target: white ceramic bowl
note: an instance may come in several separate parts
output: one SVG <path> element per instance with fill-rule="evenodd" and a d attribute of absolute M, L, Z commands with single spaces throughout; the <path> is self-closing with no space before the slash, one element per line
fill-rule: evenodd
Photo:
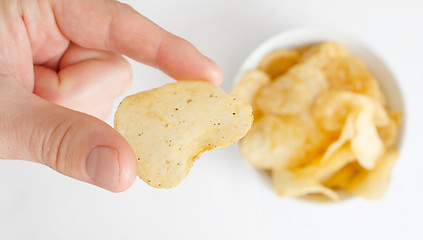
<path fill-rule="evenodd" d="M 260 45 L 250 54 L 242 65 L 235 79 L 235 84 L 237 84 L 245 72 L 251 70 L 256 69 L 262 58 L 269 53 L 274 50 L 282 48 L 292 48 L 319 42 L 328 41 L 334 41 L 342 44 L 349 50 L 350 55 L 358 57 L 362 59 L 371 72 L 379 82 L 382 89 L 385 94 L 389 108 L 404 113 L 404 119 L 400 128 L 397 141 L 397 147 L 399 151 L 404 134 L 404 126 L 406 115 L 403 99 L 400 88 L 394 75 L 380 57 L 376 55 L 367 47 L 359 41 L 346 34 L 328 30 L 314 29 L 299 29 L 283 32 L 269 39 Z M 267 181 L 269 181 L 269 177 L 261 171 L 258 171 L 259 175 L 263 177 Z"/>

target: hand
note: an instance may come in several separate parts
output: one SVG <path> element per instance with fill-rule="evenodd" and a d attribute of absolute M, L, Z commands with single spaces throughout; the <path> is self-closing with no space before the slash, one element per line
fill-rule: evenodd
<path fill-rule="evenodd" d="M 98 118 L 105 118 L 111 111 L 113 99 L 124 92 L 130 84 L 131 78 L 130 66 L 120 53 L 135 60 L 160 69 L 175 79 L 203 79 L 219 84 L 222 79 L 221 70 L 212 62 L 202 55 L 188 42 L 165 31 L 126 5 L 110 0 L 1 0 L 0 5 L 0 159 L 19 159 L 33 161 L 44 164 L 59 172 L 79 180 L 116 192 L 126 190 L 134 182 L 137 167 L 134 154 L 127 142 L 112 128 Z"/>

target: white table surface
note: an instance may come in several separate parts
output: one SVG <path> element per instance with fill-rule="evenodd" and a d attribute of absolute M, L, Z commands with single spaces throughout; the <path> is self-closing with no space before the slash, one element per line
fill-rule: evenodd
<path fill-rule="evenodd" d="M 176 188 L 169 190 L 154 190 L 139 179 L 127 192 L 115 194 L 63 176 L 42 165 L 19 161 L 0 161 L 0 239 L 220 239 L 423 239 L 423 65 L 423 0 L 357 0 L 353 1 L 319 0 L 278 1 L 274 0 L 182 0 L 178 1 L 164 0 L 159 1 L 127 0 L 129 4 L 167 30 L 189 40 L 205 54 L 217 62 L 225 71 L 225 80 L 222 86 L 226 91 L 230 91 L 235 75 L 242 62 L 257 45 L 271 36 L 287 30 L 301 27 L 321 27 L 344 31 L 362 40 L 386 61 L 397 77 L 405 97 L 407 130 L 400 158 L 394 170 L 390 189 L 385 198 L 374 203 L 358 198 L 334 204 L 318 204 L 277 197 L 270 188 L 258 179 L 255 172 L 241 159 L 235 146 L 205 153 L 195 164 L 187 178 Z M 134 82 L 126 95 L 159 86 L 172 81 L 169 77 L 154 69 L 133 62 Z M 114 103 L 116 107 L 121 98 Z"/>

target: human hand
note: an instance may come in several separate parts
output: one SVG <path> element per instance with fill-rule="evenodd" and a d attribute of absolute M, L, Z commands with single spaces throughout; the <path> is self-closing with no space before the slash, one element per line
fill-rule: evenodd
<path fill-rule="evenodd" d="M 110 0 L 1 0 L 0 8 L 0 159 L 19 159 L 32 161 L 44 164 L 59 172 L 79 180 L 96 185 L 114 192 L 119 192 L 128 188 L 134 182 L 137 167 L 134 155 L 128 143 L 111 127 L 97 118 L 105 118 L 110 114 L 113 99 L 124 92 L 130 85 L 131 77 L 130 66 L 121 54 L 148 65 L 158 68 L 175 79 L 203 79 L 219 84 L 222 79 L 222 73 L 219 67 L 202 55 L 188 42 L 165 31 L 126 5 Z"/>

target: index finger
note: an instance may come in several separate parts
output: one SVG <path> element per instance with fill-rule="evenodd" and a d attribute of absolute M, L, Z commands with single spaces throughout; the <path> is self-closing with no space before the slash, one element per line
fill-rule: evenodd
<path fill-rule="evenodd" d="M 63 34 L 70 40 L 83 47 L 111 51 L 125 55 L 135 60 L 157 68 L 161 70 L 170 76 L 178 80 L 185 79 L 196 79 L 207 80 L 217 84 L 221 82 L 223 77 L 220 68 L 213 62 L 199 52 L 195 47 L 185 40 L 178 37 L 164 30 L 126 4 L 123 4 L 113 0 L 75 0 L 71 1 L 67 0 L 52 0 L 51 2 L 58 26 Z"/>

